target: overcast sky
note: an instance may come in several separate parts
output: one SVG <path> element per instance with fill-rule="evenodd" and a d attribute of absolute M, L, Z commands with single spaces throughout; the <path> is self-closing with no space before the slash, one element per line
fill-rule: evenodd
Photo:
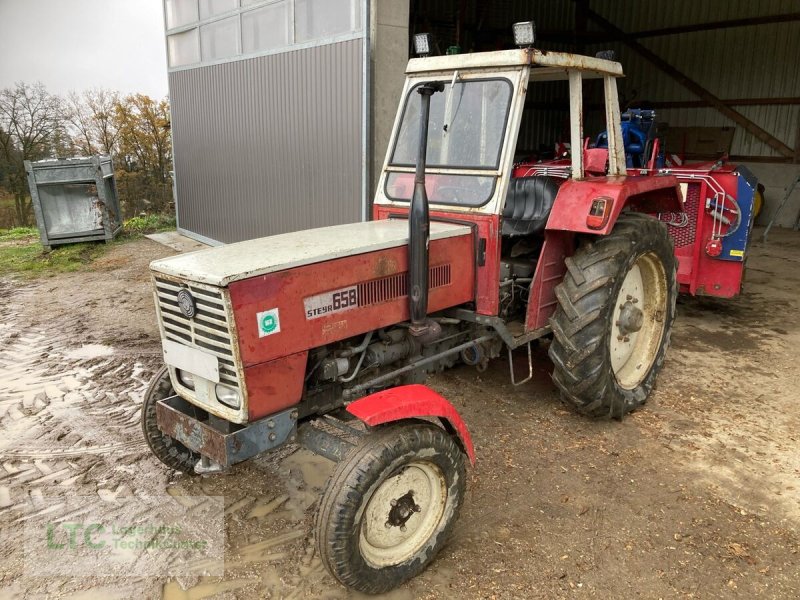
<path fill-rule="evenodd" d="M 162 9 L 162 0 L 0 0 L 0 89 L 19 81 L 32 82 L 41 81 L 51 93 L 63 94 L 68 91 L 99 87 L 113 89 L 124 93 L 141 92 L 156 98 L 166 96 L 168 92 Z"/>

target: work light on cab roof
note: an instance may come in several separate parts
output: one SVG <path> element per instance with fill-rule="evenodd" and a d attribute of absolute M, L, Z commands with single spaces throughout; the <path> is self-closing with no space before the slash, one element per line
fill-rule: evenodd
<path fill-rule="evenodd" d="M 415 54 L 421 57 L 425 57 L 429 55 L 431 51 L 431 34 L 427 33 L 414 34 L 414 46 Z"/>
<path fill-rule="evenodd" d="M 532 21 L 528 21 L 524 22 L 520 22 L 513 24 L 514 43 L 520 48 L 528 48 L 532 47 L 535 41 L 535 23 Z"/>

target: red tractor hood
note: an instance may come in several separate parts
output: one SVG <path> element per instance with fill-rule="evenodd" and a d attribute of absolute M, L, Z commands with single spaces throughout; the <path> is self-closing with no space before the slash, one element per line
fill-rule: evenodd
<path fill-rule="evenodd" d="M 382 220 L 348 224 L 301 231 L 256 239 L 202 250 L 155 261 L 149 266 L 153 271 L 186 280 L 224 287 L 233 282 L 315 263 L 407 245 L 408 241 L 408 222 L 404 220 Z M 470 234 L 471 230 L 467 226 L 436 222 L 431 222 L 430 237 L 432 241 Z"/>

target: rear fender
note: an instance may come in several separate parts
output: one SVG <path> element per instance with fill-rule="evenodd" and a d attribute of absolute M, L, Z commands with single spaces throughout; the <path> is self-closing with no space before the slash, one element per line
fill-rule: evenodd
<path fill-rule="evenodd" d="M 627 207 L 640 213 L 683 212 L 683 198 L 677 178 L 671 175 L 624 176 L 588 178 L 583 180 L 567 180 L 561 185 L 546 226 L 546 230 L 557 230 L 598 235 L 607 235 L 613 228 L 620 213 Z M 602 197 L 610 200 L 611 206 L 608 220 L 601 229 L 590 229 L 586 223 L 593 200 Z"/>
<path fill-rule="evenodd" d="M 425 385 L 413 384 L 390 388 L 367 396 L 353 402 L 347 406 L 346 410 L 368 425 L 373 426 L 415 417 L 438 417 L 444 422 L 446 431 L 455 437 L 473 465 L 475 461 L 474 446 L 465 423 L 453 405 L 443 397 Z"/>

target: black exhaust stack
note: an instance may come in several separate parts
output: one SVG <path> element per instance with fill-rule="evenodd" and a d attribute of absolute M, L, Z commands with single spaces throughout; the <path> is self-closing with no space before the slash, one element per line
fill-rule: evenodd
<path fill-rule="evenodd" d="M 409 213 L 409 305 L 411 321 L 410 333 L 424 344 L 436 338 L 441 330 L 439 324 L 427 319 L 427 314 L 429 283 L 429 260 L 428 256 L 429 244 L 430 224 L 428 200 L 425 185 L 425 176 L 430 99 L 433 94 L 444 90 L 444 84 L 440 82 L 429 82 L 418 87 L 417 91 L 421 97 L 420 130 L 414 189 Z"/>

